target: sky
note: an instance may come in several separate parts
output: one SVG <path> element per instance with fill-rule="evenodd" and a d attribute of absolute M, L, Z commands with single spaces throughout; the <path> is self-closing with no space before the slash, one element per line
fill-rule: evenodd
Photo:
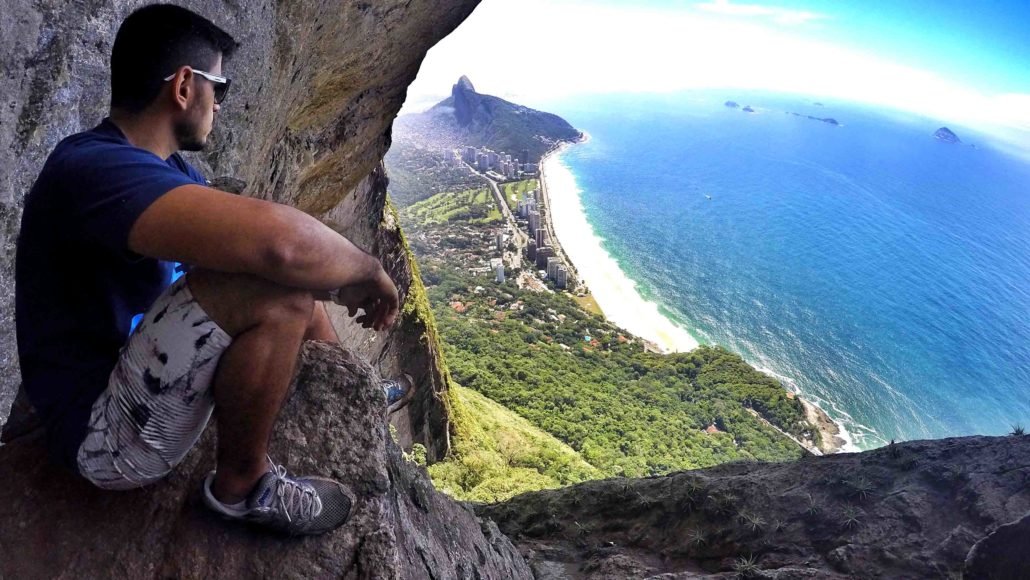
<path fill-rule="evenodd" d="M 999 145 L 1030 157 L 1030 0 L 887 0 L 821 1 L 779 0 L 768 2 L 741 0 L 484 0 L 461 26 L 429 51 L 401 114 L 421 111 L 447 96 L 459 76 L 467 75 L 480 93 L 492 94 L 528 106 L 542 107 L 576 95 L 630 92 L 664 93 L 706 88 L 767 90 L 864 103 L 912 112 L 991 135 Z"/>

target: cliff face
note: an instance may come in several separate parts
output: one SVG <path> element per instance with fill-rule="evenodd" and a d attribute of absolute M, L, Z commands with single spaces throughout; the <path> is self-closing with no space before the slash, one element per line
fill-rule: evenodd
<path fill-rule="evenodd" d="M 417 297 L 408 296 L 412 273 L 397 226 L 385 208 L 386 177 L 380 161 L 390 144 L 390 126 L 427 50 L 464 20 L 479 0 L 435 0 L 364 2 L 186 0 L 179 3 L 200 12 L 233 34 L 243 46 L 224 69 L 234 80 L 233 91 L 218 118 L 210 150 L 189 159 L 210 177 L 231 176 L 247 183 L 243 194 L 293 205 L 317 217 L 384 261 L 408 302 L 408 315 L 391 333 L 378 335 L 352 327 L 338 309 L 331 314 L 347 346 L 374 362 L 384 376 L 409 371 L 422 387 L 409 415 L 400 419 L 399 431 L 428 447 L 431 459 L 440 458 L 447 450 L 447 419 L 439 394 L 445 387 L 436 344 L 426 338 L 424 320 L 413 307 Z M 14 254 L 23 198 L 53 145 L 66 135 L 94 126 L 107 113 L 109 53 L 117 26 L 128 13 L 147 2 L 140 0 L 95 0 L 72 3 L 7 0 L 0 5 L 0 61 L 5 81 L 0 86 L 0 231 L 0 415 L 3 420 L 20 381 L 14 330 Z"/>

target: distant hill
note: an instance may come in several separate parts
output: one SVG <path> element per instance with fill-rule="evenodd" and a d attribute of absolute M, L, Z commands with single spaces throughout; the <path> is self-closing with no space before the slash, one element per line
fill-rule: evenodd
<path fill-rule="evenodd" d="M 427 145 L 436 144 L 442 147 L 453 148 L 469 145 L 511 154 L 524 162 L 538 163 L 543 154 L 557 142 L 578 140 L 582 133 L 559 116 L 512 103 L 497 97 L 478 93 L 469 79 L 463 75 L 452 88 L 451 96 L 437 104 L 424 113 L 401 116 L 394 122 L 394 137 L 418 139 Z M 526 160 L 522 158 L 524 152 L 529 154 Z"/>

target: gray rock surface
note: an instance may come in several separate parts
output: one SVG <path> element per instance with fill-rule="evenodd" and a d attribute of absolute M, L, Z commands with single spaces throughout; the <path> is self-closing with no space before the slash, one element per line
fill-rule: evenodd
<path fill-rule="evenodd" d="M 967 556 L 964 571 L 964 577 L 970 579 L 997 580 L 1014 580 L 1030 578 L 1030 512 L 1018 520 L 1001 526 L 987 536 L 976 543 Z"/>
<path fill-rule="evenodd" d="M 954 578 L 966 570 L 965 578 L 1030 578 L 1030 518 L 1006 526 L 1030 511 L 1030 437 L 1017 437 L 975 437 L 912 442 L 868 452 L 808 458 L 789 463 L 739 463 L 645 479 L 617 479 L 585 483 L 565 489 L 525 494 L 502 504 L 477 507 L 477 513 L 493 519 L 518 546 L 540 578 L 747 578 Z"/>
<path fill-rule="evenodd" d="M 479 0 L 400 0 L 323 2 L 319 0 L 183 0 L 178 3 L 198 11 L 232 33 L 243 46 L 224 69 L 233 79 L 233 89 L 219 116 L 209 150 L 190 159 L 210 177 L 230 176 L 250 185 L 242 194 L 294 205 L 319 218 L 383 260 L 405 295 L 411 283 L 411 268 L 398 231 L 385 208 L 387 180 L 380 161 L 390 144 L 390 126 L 428 49 L 463 21 Z M 22 200 L 48 154 L 61 138 L 95 125 L 108 112 L 109 52 L 119 22 L 146 0 L 89 0 L 69 3 L 46 0 L 5 0 L 0 3 L 0 229 L 0 420 L 5 419 L 19 382 L 14 326 L 14 257 Z M 331 314 L 348 347 L 373 361 L 385 376 L 409 371 L 424 388 L 399 427 L 407 441 L 426 444 L 431 459 L 441 458 L 448 448 L 447 416 L 440 394 L 446 388 L 435 341 L 425 339 L 426 322 L 410 308 L 404 321 L 390 333 L 375 333 L 354 327 L 338 309 Z"/>
<path fill-rule="evenodd" d="M 289 538 L 271 535 L 218 519 L 201 505 L 200 484 L 213 465 L 215 430 L 212 426 L 182 464 L 165 481 L 131 492 L 104 492 L 41 461 L 45 452 L 37 434 L 24 435 L 0 449 L 0 578 L 403 578 L 420 580 L 426 578 L 531 578 L 530 570 L 515 548 L 493 523 L 477 518 L 470 508 L 435 492 L 423 468 L 406 460 L 388 433 L 384 398 L 376 371 L 366 362 L 333 344 L 306 342 L 297 376 L 272 443 L 271 455 L 296 473 L 330 475 L 348 484 L 357 501 L 349 524 L 323 537 Z"/>

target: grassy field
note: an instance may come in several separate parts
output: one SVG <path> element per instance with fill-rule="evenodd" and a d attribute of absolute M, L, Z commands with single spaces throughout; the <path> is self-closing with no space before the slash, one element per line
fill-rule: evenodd
<path fill-rule="evenodd" d="M 457 192 L 444 192 L 417 203 L 408 208 L 407 213 L 420 223 L 425 224 L 435 223 L 440 224 L 458 221 L 463 221 L 475 224 L 487 224 L 502 221 L 502 216 L 488 188 L 480 188 Z"/>
<path fill-rule="evenodd" d="M 586 311 L 599 316 L 603 316 L 603 312 L 602 310 L 592 295 L 589 293 L 582 297 L 572 294 L 570 296 L 580 307 Z"/>
<path fill-rule="evenodd" d="M 512 212 L 516 211 L 518 199 L 521 199 L 523 193 L 539 188 L 539 183 L 537 179 L 525 180 L 502 184 L 501 189 L 502 193 L 505 200 Z"/>

